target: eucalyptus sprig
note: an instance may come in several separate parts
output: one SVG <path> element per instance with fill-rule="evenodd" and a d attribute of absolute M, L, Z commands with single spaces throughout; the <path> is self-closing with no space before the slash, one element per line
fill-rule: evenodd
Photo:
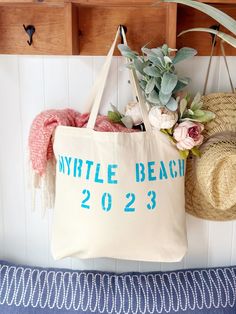
<path fill-rule="evenodd" d="M 176 111 L 178 107 L 178 102 L 175 96 L 175 93 L 180 91 L 189 84 L 190 80 L 188 77 L 179 77 L 174 66 L 180 62 L 197 54 L 197 50 L 190 48 L 182 48 L 179 50 L 169 48 L 167 44 L 165 44 L 161 47 L 154 48 L 150 49 L 145 46 L 142 49 L 142 56 L 139 56 L 137 52 L 133 51 L 126 45 L 120 44 L 118 47 L 122 55 L 130 60 L 128 67 L 136 70 L 139 74 L 139 81 L 141 88 L 144 92 L 146 99 L 150 105 L 156 105 L 160 107 L 165 107 L 171 111 Z M 173 59 L 170 55 L 172 51 L 178 51 Z"/>
<path fill-rule="evenodd" d="M 188 120 L 191 121 L 203 123 L 206 123 L 210 121 L 215 118 L 215 114 L 213 112 L 202 109 L 203 105 L 202 97 L 200 93 L 197 93 L 195 97 L 193 99 L 191 103 L 189 103 L 189 97 L 187 97 L 183 98 L 180 102 L 179 108 L 180 114 L 179 120 L 180 122 Z"/>
<path fill-rule="evenodd" d="M 130 129 L 133 127 L 133 121 L 131 117 L 127 116 L 126 116 L 118 111 L 118 110 L 115 106 L 111 104 L 111 106 L 112 110 L 108 111 L 108 118 L 111 122 L 116 123 L 122 124 L 126 127 Z"/>

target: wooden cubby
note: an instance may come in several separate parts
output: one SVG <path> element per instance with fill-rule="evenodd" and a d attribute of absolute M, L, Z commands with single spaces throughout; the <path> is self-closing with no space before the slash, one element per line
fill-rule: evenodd
<path fill-rule="evenodd" d="M 203 13 L 183 5 L 178 5 L 174 3 L 159 3 L 154 5 L 155 1 L 147 0 L 38 0 L 0 0 L 0 54 L 36 54 L 59 55 L 106 55 L 114 36 L 115 32 L 119 24 L 125 25 L 128 29 L 127 36 L 129 44 L 136 51 L 149 42 L 149 47 L 155 47 L 166 42 L 171 48 L 187 46 L 197 48 L 199 55 L 210 55 L 211 37 L 208 33 L 189 33 L 177 38 L 178 33 L 183 30 L 194 27 L 209 27 L 217 23 Z M 204 1 L 198 1 L 210 3 L 236 18 L 236 0 L 214 0 Z M 28 37 L 22 25 L 34 25 L 36 30 L 33 36 L 33 43 L 30 47 L 27 42 Z M 231 55 L 236 55 L 236 49 L 226 45 L 226 54 Z M 221 52 L 216 48 L 216 55 Z"/>
<path fill-rule="evenodd" d="M 178 5 L 177 22 L 177 34 L 186 29 L 198 27 L 204 27 L 208 28 L 219 23 L 215 21 L 215 20 L 197 10 L 188 7 L 184 5 Z M 211 50 L 212 42 L 212 38 L 211 34 L 206 33 L 202 32 L 190 32 L 185 34 L 184 34 L 177 38 L 177 47 L 178 49 L 184 46 L 193 47 L 198 50 L 198 55 L 202 56 L 209 55 Z M 207 1 L 200 1 L 210 4 L 226 13 L 236 19 L 236 0 L 226 0 L 222 1 L 216 0 L 209 0 Z M 236 49 L 229 45 L 225 43 L 225 50 L 227 55 L 236 55 Z M 214 55 L 220 55 L 221 53 L 219 42 L 218 40 L 215 50 Z M 224 27 L 220 26 L 220 31 L 222 31 L 231 34 Z"/>

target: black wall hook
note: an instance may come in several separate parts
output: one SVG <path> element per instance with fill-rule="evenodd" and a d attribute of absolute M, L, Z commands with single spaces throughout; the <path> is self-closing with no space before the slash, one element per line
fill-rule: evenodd
<path fill-rule="evenodd" d="M 26 26 L 23 24 L 24 29 L 27 34 L 28 34 L 29 38 L 29 40 L 27 40 L 28 45 L 29 45 L 31 46 L 33 42 L 33 35 L 35 32 L 35 27 L 32 25 L 28 25 Z"/>
<path fill-rule="evenodd" d="M 124 40 L 122 32 L 122 28 L 123 28 L 126 35 L 127 31 L 127 27 L 124 25 L 119 25 L 120 29 L 121 44 L 124 44 Z"/>
<path fill-rule="evenodd" d="M 219 31 L 220 29 L 220 24 L 215 24 L 217 25 L 213 25 L 210 27 L 211 29 Z M 214 42 L 214 46 L 216 46 L 216 35 L 211 33 L 210 36 L 211 34 L 212 40 L 212 46 Z"/>

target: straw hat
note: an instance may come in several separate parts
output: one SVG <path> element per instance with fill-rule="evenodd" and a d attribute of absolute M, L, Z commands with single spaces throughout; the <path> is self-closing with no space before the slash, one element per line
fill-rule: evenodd
<path fill-rule="evenodd" d="M 204 108 L 215 113 L 216 118 L 210 122 L 206 124 L 204 133 L 204 142 L 200 148 L 202 154 L 201 158 L 191 158 L 187 161 L 186 182 L 186 209 L 188 213 L 201 218 L 212 220 L 229 220 L 236 219 L 236 94 L 221 94 L 220 93 L 203 96 Z"/>

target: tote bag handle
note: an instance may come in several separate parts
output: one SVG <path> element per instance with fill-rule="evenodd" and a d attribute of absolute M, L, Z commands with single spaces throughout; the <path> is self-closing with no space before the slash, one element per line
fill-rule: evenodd
<path fill-rule="evenodd" d="M 212 44 L 211 53 L 208 66 L 207 71 L 206 77 L 204 85 L 203 94 L 204 95 L 206 94 L 207 86 L 210 72 L 213 55 L 215 48 L 217 34 L 216 36 L 215 34 L 214 39 Z M 226 68 L 230 84 L 232 93 L 235 93 L 235 90 L 232 81 L 226 56 L 224 46 L 224 42 L 225 41 L 221 40 L 220 45 L 222 55 L 224 59 L 224 61 Z"/>
<path fill-rule="evenodd" d="M 102 97 L 105 87 L 110 68 L 112 60 L 112 58 L 116 45 L 120 32 L 121 32 L 125 43 L 127 46 L 127 42 L 124 30 L 121 25 L 118 29 L 114 40 L 106 58 L 104 65 L 98 78 L 94 86 L 93 90 L 86 107 L 91 109 L 90 117 L 86 128 L 94 129 L 95 124 L 98 113 L 101 103 Z M 140 106 L 141 111 L 146 131 L 151 131 L 151 126 L 148 117 L 148 112 L 146 104 L 140 88 L 137 76 L 135 70 L 130 69 L 130 75 L 131 85 L 134 93 Z"/>

